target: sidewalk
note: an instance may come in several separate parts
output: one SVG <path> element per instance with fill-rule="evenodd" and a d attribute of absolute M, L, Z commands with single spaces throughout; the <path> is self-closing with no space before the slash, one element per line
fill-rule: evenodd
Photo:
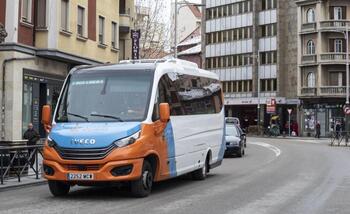
<path fill-rule="evenodd" d="M 247 137 L 259 138 L 274 139 L 281 139 L 290 140 L 301 141 L 315 143 L 329 143 L 331 142 L 331 138 L 322 138 L 318 139 L 313 137 L 296 137 L 288 136 L 282 137 L 284 136 L 270 137 L 265 136 L 249 135 L 249 133 Z"/>
<path fill-rule="evenodd" d="M 31 175 L 33 176 L 21 177 L 21 183 L 20 181 L 19 183 L 17 178 L 13 178 L 8 180 L 5 180 L 3 185 L 0 184 L 0 192 L 16 188 L 27 186 L 31 186 L 45 184 L 46 182 L 47 181 L 40 176 L 37 180 L 35 175 Z"/>
<path fill-rule="evenodd" d="M 30 186 L 44 184 L 46 183 L 46 181 L 43 177 L 42 179 L 41 173 L 39 173 L 39 179 L 36 179 L 36 177 L 35 172 L 31 169 L 30 168 L 28 172 L 29 176 L 21 177 L 19 183 L 17 177 L 4 180 L 4 184 L 2 186 L 0 182 L 0 192 L 12 189 L 26 186 Z M 39 169 L 41 169 L 42 158 L 40 156 L 39 159 Z"/>

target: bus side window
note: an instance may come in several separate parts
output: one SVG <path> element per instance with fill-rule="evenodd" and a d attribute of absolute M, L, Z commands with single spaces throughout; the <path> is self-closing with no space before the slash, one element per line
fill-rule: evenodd
<path fill-rule="evenodd" d="M 152 121 L 156 121 L 159 120 L 160 116 L 159 111 L 159 106 L 160 102 L 158 101 L 160 101 L 159 94 L 159 86 L 158 86 L 156 94 L 156 96 L 154 104 L 153 112 L 152 117 Z"/>
<path fill-rule="evenodd" d="M 152 120 L 155 121 L 159 120 L 160 116 L 159 115 L 159 107 L 160 103 L 168 103 L 166 99 L 165 98 L 166 95 L 164 94 L 166 93 L 165 90 L 166 87 L 164 81 L 164 75 L 159 82 L 157 90 L 156 98 L 154 104 L 153 112 L 152 116 Z"/>

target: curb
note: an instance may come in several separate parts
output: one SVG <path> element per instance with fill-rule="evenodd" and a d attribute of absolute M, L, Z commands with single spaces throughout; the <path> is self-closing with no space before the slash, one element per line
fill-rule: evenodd
<path fill-rule="evenodd" d="M 311 138 L 297 137 L 291 137 L 287 136 L 285 137 L 281 136 L 273 137 L 262 136 L 254 135 L 247 135 L 247 137 L 261 138 L 272 139 L 283 139 L 298 140 L 322 140 L 320 141 L 330 140 L 330 138 L 322 138 L 318 139 L 310 137 Z"/>
<path fill-rule="evenodd" d="M 27 187 L 43 185 L 47 183 L 47 180 L 40 180 L 36 182 L 27 183 L 23 183 L 19 182 L 18 185 L 6 186 L 6 183 L 3 184 L 5 185 L 1 185 L 0 183 L 0 192 L 10 191 L 11 190 L 18 189 L 23 187 Z"/>

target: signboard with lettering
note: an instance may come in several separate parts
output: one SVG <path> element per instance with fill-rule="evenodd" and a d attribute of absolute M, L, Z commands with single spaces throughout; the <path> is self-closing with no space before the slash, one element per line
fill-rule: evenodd
<path fill-rule="evenodd" d="M 267 108 L 266 110 L 268 114 L 275 114 L 276 112 L 276 99 L 270 99 L 272 100 L 267 100 Z"/>
<path fill-rule="evenodd" d="M 140 57 L 139 58 L 140 50 L 140 43 L 141 31 L 139 30 L 131 30 L 132 46 L 132 59 L 135 60 L 139 59 Z"/>

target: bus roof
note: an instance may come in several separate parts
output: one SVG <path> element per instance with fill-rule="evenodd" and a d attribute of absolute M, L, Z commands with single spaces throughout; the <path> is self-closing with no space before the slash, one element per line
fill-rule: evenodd
<path fill-rule="evenodd" d="M 179 68 L 176 71 L 180 73 L 192 74 L 194 75 L 199 74 L 199 76 L 204 76 L 215 79 L 218 79 L 218 77 L 215 73 L 211 72 L 198 68 L 197 64 L 188 61 L 176 59 L 147 59 L 145 60 L 128 60 L 122 61 L 118 64 L 108 64 L 92 65 L 78 66 L 72 69 L 70 73 L 82 72 L 84 73 L 100 71 L 135 70 L 139 70 L 143 69 L 152 71 L 156 70 L 157 67 L 161 65 L 163 69 Z"/>

